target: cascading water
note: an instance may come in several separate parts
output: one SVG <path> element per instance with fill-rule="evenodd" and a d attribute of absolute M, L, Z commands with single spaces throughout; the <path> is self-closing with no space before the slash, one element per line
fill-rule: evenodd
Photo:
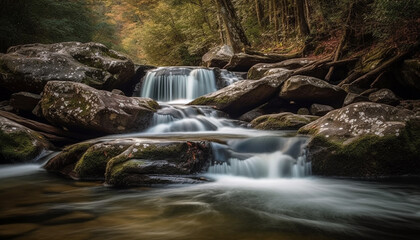
<path fill-rule="evenodd" d="M 215 76 L 213 70 L 209 69 L 199 68 L 194 69 L 179 67 L 161 67 L 156 69 L 149 71 L 145 77 L 141 93 L 141 97 L 148 97 L 156 100 L 165 102 L 184 99 L 187 100 L 192 100 L 198 97 L 217 90 Z"/>
<path fill-rule="evenodd" d="M 181 103 L 188 102 L 200 96 L 213 92 L 217 90 L 217 86 L 222 87 L 229 85 L 234 82 L 242 79 L 233 73 L 226 70 L 220 70 L 218 76 L 220 83 L 217 84 L 215 73 L 213 69 L 185 67 L 159 67 L 159 68 L 148 71 L 144 78 L 140 96 L 143 97 L 148 97 L 161 102 L 179 102 Z"/>

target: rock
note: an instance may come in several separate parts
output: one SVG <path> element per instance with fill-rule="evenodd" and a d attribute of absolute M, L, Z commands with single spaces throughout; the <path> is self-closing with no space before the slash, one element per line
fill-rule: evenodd
<path fill-rule="evenodd" d="M 148 98 L 128 97 L 114 94 L 108 91 L 98 90 L 81 83 L 54 81 L 49 81 L 45 87 L 40 104 L 43 117 L 53 124 L 65 127 L 69 129 L 86 130 L 101 134 L 106 134 L 121 133 L 146 129 L 152 120 L 153 114 L 159 106 L 154 100 Z"/>
<path fill-rule="evenodd" d="M 358 102 L 368 102 L 369 100 L 369 98 L 362 95 L 360 95 L 353 93 L 348 93 L 344 101 L 343 106 L 345 106 Z"/>
<path fill-rule="evenodd" d="M 143 84 L 144 77 L 146 76 L 148 71 L 151 70 L 155 69 L 156 67 L 145 65 L 138 65 L 136 68 L 136 73 L 134 77 L 132 78 L 133 86 L 135 87 L 129 86 L 127 87 L 125 92 L 126 94 L 124 95 L 128 96 L 139 97 L 141 94 L 141 92 Z M 131 89 L 131 95 L 129 91 L 129 90 Z"/>
<path fill-rule="evenodd" d="M 295 59 L 290 59 L 286 60 L 276 63 L 260 63 L 253 66 L 249 69 L 248 74 L 248 79 L 258 79 L 262 78 L 265 74 L 270 75 L 266 72 L 271 72 L 270 74 L 274 73 L 278 71 L 282 71 L 282 69 L 293 70 L 304 66 L 308 64 L 313 63 L 313 60 L 306 58 L 293 58 Z"/>
<path fill-rule="evenodd" d="M 9 112 L 13 111 L 13 107 L 10 105 L 10 101 L 0 101 L 0 111 L 5 111 Z"/>
<path fill-rule="evenodd" d="M 45 164 L 44 168 L 50 172 L 56 172 L 75 179 L 88 180 L 105 180 L 109 184 L 121 187 L 145 185 L 156 183 L 179 183 L 179 181 L 190 182 L 197 182 L 192 175 L 206 169 L 211 161 L 211 155 L 210 144 L 207 142 L 195 142 L 167 141 L 165 140 L 159 141 L 144 139 L 133 139 L 119 139 L 96 142 L 88 142 L 72 145 L 66 148 L 59 154 L 50 160 Z"/>
<path fill-rule="evenodd" d="M 27 92 L 19 92 L 11 95 L 10 104 L 15 110 L 20 111 L 28 112 L 32 112 L 33 110 L 41 99 L 41 97 L 39 94 L 35 94 Z"/>
<path fill-rule="evenodd" d="M 399 104 L 399 100 L 391 90 L 387 89 L 382 89 L 378 91 L 370 94 L 369 96 L 369 100 L 373 102 L 386 104 L 390 105 L 395 106 Z"/>
<path fill-rule="evenodd" d="M 420 119 L 416 118 L 412 111 L 401 109 L 387 105 L 367 102 L 353 104 L 333 111 L 313 122 L 299 129 L 299 133 L 314 135 L 307 147 L 308 160 L 312 162 L 312 171 L 314 175 L 333 176 L 364 177 L 394 176 L 408 174 L 420 174 Z"/>
<path fill-rule="evenodd" d="M 111 92 L 111 93 L 119 95 L 125 96 L 124 92 L 118 89 L 113 89 Z"/>
<path fill-rule="evenodd" d="M 407 109 L 412 111 L 417 115 L 415 116 L 420 116 L 420 100 L 401 100 L 399 106 L 397 107 Z"/>
<path fill-rule="evenodd" d="M 43 152 L 50 147 L 50 145 L 47 140 L 38 133 L 27 128 L 6 118 L 0 116 L 0 163 L 22 162 L 31 161 L 42 155 Z"/>
<path fill-rule="evenodd" d="M 16 46 L 9 48 L 7 54 L 0 55 L 0 88 L 4 88 L 10 93 L 23 91 L 40 94 L 47 82 L 53 80 L 80 82 L 99 89 L 111 90 L 124 85 L 134 74 L 134 66 L 133 62 L 117 52 L 110 50 L 103 45 L 98 43 L 62 42 L 64 43 L 46 44 L 32 44 Z"/>
<path fill-rule="evenodd" d="M 218 46 L 212 49 L 204 55 L 203 54 L 202 61 L 204 66 L 209 67 L 217 67 L 222 68 L 227 64 L 228 64 L 231 58 L 234 54 L 233 50 L 230 46 L 226 45 L 221 45 L 223 46 Z"/>
<path fill-rule="evenodd" d="M 262 109 L 258 108 L 256 109 L 254 109 L 246 113 L 242 114 L 239 118 L 239 120 L 247 122 L 250 122 L 256 118 L 261 116 L 265 114 L 265 113 Z"/>
<path fill-rule="evenodd" d="M 111 159 L 107 166 L 106 175 L 106 183 L 117 187 L 140 186 L 155 184 L 182 183 L 190 183 L 201 182 L 198 180 L 194 180 L 194 176 L 191 175 L 201 172 L 209 166 L 211 153 L 209 142 L 162 142 L 144 141 L 130 147 L 121 154 Z"/>
<path fill-rule="evenodd" d="M 330 105 L 336 107 L 341 107 L 345 98 L 347 93 L 342 89 L 336 86 L 330 84 L 322 80 L 312 77 L 297 75 L 289 78 L 283 85 L 279 94 L 280 97 L 287 100 L 299 102 L 304 103 L 317 103 Z"/>
<path fill-rule="evenodd" d="M 288 75 L 280 74 L 278 75 L 271 75 L 257 81 L 251 80 L 241 80 L 215 92 L 202 96 L 189 103 L 189 105 L 209 105 L 214 106 L 218 109 L 226 112 L 233 117 L 238 117 L 246 112 L 251 110 L 265 103 L 277 94 L 278 89 L 283 83 L 287 79 Z"/>
<path fill-rule="evenodd" d="M 259 63 L 273 63 L 282 61 L 287 59 L 291 57 L 287 56 L 281 55 L 254 55 L 243 53 L 237 53 L 239 54 L 235 54 L 231 57 L 229 62 L 224 68 L 231 71 L 247 71 L 253 66 Z"/>
<path fill-rule="evenodd" d="M 301 115 L 295 114 L 288 112 L 283 113 L 264 115 L 259 117 L 255 119 L 251 122 L 251 126 L 257 129 L 266 130 L 296 130 L 305 125 L 317 119 L 317 116 L 305 115 Z"/>
<path fill-rule="evenodd" d="M 308 109 L 306 108 L 299 108 L 297 112 L 298 115 L 309 115 L 310 113 Z"/>
<path fill-rule="evenodd" d="M 317 116 L 322 116 L 335 109 L 332 107 L 327 105 L 317 104 L 312 104 L 310 110 L 311 114 Z"/>

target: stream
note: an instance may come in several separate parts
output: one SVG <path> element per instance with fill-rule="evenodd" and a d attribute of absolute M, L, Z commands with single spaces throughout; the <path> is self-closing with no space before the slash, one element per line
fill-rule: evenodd
<path fill-rule="evenodd" d="M 211 140 L 214 161 L 209 168 L 198 176 L 210 181 L 202 184 L 180 184 L 155 187 L 142 187 L 126 189 L 117 189 L 99 182 L 84 182 L 67 179 L 48 173 L 41 168 L 42 162 L 0 166 L 0 239 L 7 239 L 185 239 L 316 239 L 418 239 L 420 235 L 420 187 L 418 178 L 369 180 L 326 178 L 311 176 L 311 163 L 306 161 L 305 150 L 308 138 L 291 131 L 264 131 L 249 129 L 246 123 L 231 119 L 224 113 L 208 107 L 188 106 L 181 104 L 216 89 L 215 78 L 209 70 L 160 68 L 148 72 L 141 95 L 156 98 L 162 107 L 155 115 L 152 126 L 144 132 L 105 136 L 97 141 L 118 138 L 180 139 L 191 140 Z M 226 78 L 229 83 L 240 80 L 229 73 Z"/>

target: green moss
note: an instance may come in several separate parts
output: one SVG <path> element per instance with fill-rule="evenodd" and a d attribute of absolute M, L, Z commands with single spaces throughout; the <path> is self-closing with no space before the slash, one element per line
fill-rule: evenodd
<path fill-rule="evenodd" d="M 272 115 L 267 115 L 259 117 L 255 119 L 251 122 L 251 125 L 257 129 L 270 130 L 293 130 L 303 126 L 309 123 L 311 120 L 304 116 L 293 114 L 276 114 Z"/>
<path fill-rule="evenodd" d="M 83 155 L 76 165 L 74 170 L 78 177 L 82 179 L 103 179 L 105 174 L 107 164 L 110 159 L 118 155 L 127 149 L 127 147 L 121 148 L 118 146 L 112 146 L 106 147 L 102 144 L 98 144 L 90 147 Z"/>
<path fill-rule="evenodd" d="M 34 158 L 39 154 L 41 150 L 33 144 L 33 138 L 27 133 L 23 131 L 14 132 L 10 133 L 6 133 L 0 130 L 0 162 L 20 162 L 32 160 Z"/>
<path fill-rule="evenodd" d="M 46 169 L 50 171 L 59 172 L 63 172 L 64 169 L 68 168 L 68 166 L 71 166 L 69 171 L 73 170 L 74 169 L 74 165 L 79 161 L 82 156 L 92 144 L 92 143 L 87 142 L 85 143 L 80 143 L 69 146 L 63 149 L 63 151 L 58 155 L 51 159 L 44 167 Z M 67 171 L 64 172 L 68 173 Z"/>
<path fill-rule="evenodd" d="M 399 136 L 391 136 L 379 137 L 375 135 L 368 135 L 361 137 L 346 145 L 341 143 L 332 141 L 322 136 L 317 136 L 312 139 L 309 145 L 309 150 L 312 155 L 312 161 L 313 173 L 317 175 L 327 175 L 361 177 L 393 176 L 407 174 L 420 174 L 420 128 L 409 125 Z"/>
<path fill-rule="evenodd" d="M 191 102 L 190 105 L 215 105 L 219 107 L 231 102 L 232 100 L 232 96 L 213 97 L 207 97 L 201 96 L 203 97 L 200 97 Z"/>

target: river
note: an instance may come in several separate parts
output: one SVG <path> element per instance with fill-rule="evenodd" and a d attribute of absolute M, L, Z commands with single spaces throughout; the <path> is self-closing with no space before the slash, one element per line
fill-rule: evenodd
<path fill-rule="evenodd" d="M 208 182 L 200 184 L 183 184 L 123 189 L 117 189 L 99 182 L 85 182 L 66 179 L 43 170 L 40 162 L 15 165 L 0 165 L 0 239 L 184 239 L 283 239 L 287 240 L 316 239 L 418 239 L 420 235 L 420 193 L 419 178 L 409 178 L 370 180 L 312 177 L 310 162 L 306 162 L 305 147 L 308 139 L 289 131 L 259 131 L 246 128 L 246 124 L 227 118 L 225 114 L 206 107 L 195 107 L 162 103 L 162 108 L 156 114 L 152 127 L 143 132 L 109 136 L 98 139 L 104 141 L 111 138 L 194 139 L 211 139 L 214 159 L 211 166 L 198 176 Z M 160 78 L 161 89 L 173 86 Z M 187 97 L 196 91 L 191 89 L 182 94 Z M 176 100 L 164 95 L 166 101 Z M 187 77 L 184 85 L 193 80 Z M 146 88 L 155 89 L 149 82 Z M 198 87 L 205 93 L 207 87 Z M 193 70 L 193 74 L 201 76 L 197 71 Z M 212 88 L 216 85 L 205 83 Z"/>

